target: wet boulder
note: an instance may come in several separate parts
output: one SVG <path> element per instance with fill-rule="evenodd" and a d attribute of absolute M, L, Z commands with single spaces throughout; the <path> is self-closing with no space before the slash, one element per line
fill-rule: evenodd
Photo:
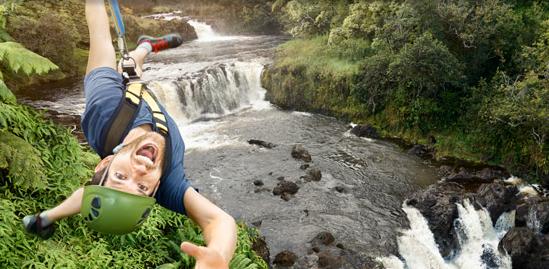
<path fill-rule="evenodd" d="M 312 181 L 316 181 L 317 182 L 321 180 L 322 176 L 322 174 L 320 170 L 316 168 L 311 168 L 313 169 L 308 170 L 306 175 L 304 176 L 303 177 L 304 180 L 308 182 Z"/>
<path fill-rule="evenodd" d="M 377 139 L 380 137 L 377 131 L 373 126 L 367 124 L 365 125 L 357 125 L 351 129 L 351 133 L 359 137 L 365 137 L 370 138 Z"/>
<path fill-rule="evenodd" d="M 335 237 L 329 232 L 321 232 L 315 236 L 316 237 L 311 240 L 311 244 L 313 247 L 317 247 L 322 245 L 326 246 L 332 244 L 334 241 L 335 243 Z"/>
<path fill-rule="evenodd" d="M 297 193 L 299 189 L 299 187 L 296 183 L 284 180 L 281 180 L 273 190 L 273 194 L 277 196 L 280 195 L 280 196 L 283 200 L 288 201 L 292 196 L 293 195 Z"/>
<path fill-rule="evenodd" d="M 426 219 L 438 245 L 440 252 L 443 257 L 447 257 L 451 255 L 453 250 L 457 249 L 458 243 L 457 236 L 453 227 L 454 220 L 458 217 L 458 211 L 456 203 L 462 203 L 465 195 L 465 189 L 459 184 L 451 182 L 445 182 L 432 185 L 426 190 L 415 193 L 406 201 L 407 205 L 417 208 Z"/>
<path fill-rule="evenodd" d="M 515 185 L 507 186 L 501 182 L 495 182 L 497 183 L 485 184 L 481 185 L 475 196 L 475 200 L 477 204 L 487 209 L 494 224 L 497 220 L 502 213 L 510 211 L 515 209 L 518 201 L 518 189 Z"/>
<path fill-rule="evenodd" d="M 514 227 L 503 237 L 498 246 L 498 248 L 501 252 L 506 251 L 510 256 L 512 260 L 513 268 L 548 268 L 546 267 L 534 267 L 533 265 L 540 262 L 539 251 L 542 246 L 540 240 L 533 231 L 525 227 Z"/>
<path fill-rule="evenodd" d="M 318 258 L 318 267 L 321 268 L 334 269 L 341 268 L 343 262 L 343 258 L 341 252 L 341 250 L 336 248 L 337 249 L 329 249 L 322 251 L 321 252 L 317 254 Z"/>
<path fill-rule="evenodd" d="M 410 149 L 408 150 L 408 154 L 411 154 L 419 157 L 423 159 L 429 159 L 434 157 L 434 149 L 423 145 L 421 145 L 417 144 L 419 145 L 415 145 Z"/>
<path fill-rule="evenodd" d="M 257 146 L 269 149 L 276 147 L 276 145 L 272 143 L 267 142 L 260 140 L 256 140 L 253 139 L 248 141 L 248 143 L 251 145 L 257 145 Z"/>
<path fill-rule="evenodd" d="M 526 203 L 517 206 L 516 210 L 515 225 L 518 227 L 522 227 L 527 226 L 535 232 L 545 234 L 549 234 L 549 198 L 541 198 L 540 197 L 527 199 Z"/>
<path fill-rule="evenodd" d="M 297 255 L 290 251 L 285 250 L 277 254 L 274 259 L 273 264 L 281 266 L 285 266 L 288 267 L 294 265 L 298 257 L 297 256 Z"/>
<path fill-rule="evenodd" d="M 268 264 L 270 264 L 270 252 L 268 248 L 267 244 L 263 237 L 258 237 L 260 238 L 256 238 L 252 245 L 252 248 L 258 256 L 259 256 Z"/>
<path fill-rule="evenodd" d="M 302 145 L 298 144 L 298 145 L 293 145 L 291 154 L 293 158 L 307 162 L 311 162 L 312 160 L 312 158 L 310 154 Z"/>

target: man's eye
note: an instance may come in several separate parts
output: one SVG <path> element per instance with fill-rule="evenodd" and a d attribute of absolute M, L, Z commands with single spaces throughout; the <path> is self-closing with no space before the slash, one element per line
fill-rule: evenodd
<path fill-rule="evenodd" d="M 116 178 L 120 180 L 125 180 L 126 178 L 125 176 L 120 173 L 116 172 L 115 175 Z"/>
<path fill-rule="evenodd" d="M 138 185 L 138 186 L 140 190 L 144 191 L 144 192 L 148 191 L 148 189 L 145 185 L 141 184 Z"/>

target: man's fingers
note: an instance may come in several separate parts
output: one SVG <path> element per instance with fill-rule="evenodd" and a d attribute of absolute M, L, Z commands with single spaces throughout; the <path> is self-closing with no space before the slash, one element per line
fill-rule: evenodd
<path fill-rule="evenodd" d="M 183 242 L 180 247 L 182 251 L 191 256 L 195 258 L 199 258 L 200 257 L 202 253 L 202 249 L 200 247 L 188 242 Z"/>

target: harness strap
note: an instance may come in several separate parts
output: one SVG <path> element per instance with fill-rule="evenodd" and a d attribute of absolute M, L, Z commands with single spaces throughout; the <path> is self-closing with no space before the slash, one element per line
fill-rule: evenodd
<path fill-rule="evenodd" d="M 124 137 L 129 133 L 131 126 L 137 116 L 137 111 L 141 104 L 141 86 L 138 84 L 129 84 L 127 89 L 115 112 L 114 113 L 115 117 L 112 117 L 105 134 L 104 133 L 105 142 L 101 158 L 103 158 L 111 154 L 116 146 L 122 143 Z"/>
<path fill-rule="evenodd" d="M 117 109 L 114 114 L 115 116 L 111 122 L 105 137 L 105 144 L 103 152 L 105 156 L 112 154 L 115 147 L 120 144 L 131 129 L 143 100 L 147 104 L 152 115 L 154 131 L 158 132 L 165 137 L 165 150 L 163 172 L 166 172 L 171 162 L 171 142 L 169 134 L 169 129 L 166 116 L 162 110 L 158 101 L 154 95 L 143 83 L 140 82 L 136 83 L 131 83 L 127 85 L 124 95 Z"/>

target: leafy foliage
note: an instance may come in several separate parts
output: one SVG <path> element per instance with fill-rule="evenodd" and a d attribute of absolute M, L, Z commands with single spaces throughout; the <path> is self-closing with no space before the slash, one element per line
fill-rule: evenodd
<path fill-rule="evenodd" d="M 435 135 L 438 142 L 435 146 L 440 154 L 449 154 L 459 158 L 505 165 L 514 173 L 535 179 L 549 174 L 549 155 L 547 101 L 549 52 L 549 6 L 546 1 L 485 0 L 481 1 L 448 0 L 382 1 L 369 0 L 333 1 L 330 7 L 323 1 L 296 0 L 292 1 L 277 1 L 273 7 L 290 34 L 306 38 L 299 41 L 291 41 L 281 47 L 277 61 L 263 76 L 263 84 L 269 91 L 267 96 L 274 102 L 283 107 L 314 110 L 349 118 L 357 122 L 369 121 L 391 136 L 398 135 L 415 143 L 424 141 L 428 135 Z M 351 63 L 355 68 L 340 70 L 331 67 L 338 62 Z M 317 42 L 327 34 L 329 39 L 324 43 Z M 325 18 L 328 23 L 320 24 L 318 18 Z M 360 48 L 354 51 L 349 47 Z"/>
<path fill-rule="evenodd" d="M 18 43 L 14 42 L 4 42 L 0 44 L 0 60 L 6 69 L 16 73 L 21 72 L 26 75 L 39 74 L 44 74 L 49 72 L 58 68 L 58 67 L 49 60 L 28 50 Z"/>
<path fill-rule="evenodd" d="M 13 94 L 5 84 L 3 80 L 0 77 L 0 102 L 2 102 L 8 104 L 15 104 L 16 102 L 16 98 Z"/>

